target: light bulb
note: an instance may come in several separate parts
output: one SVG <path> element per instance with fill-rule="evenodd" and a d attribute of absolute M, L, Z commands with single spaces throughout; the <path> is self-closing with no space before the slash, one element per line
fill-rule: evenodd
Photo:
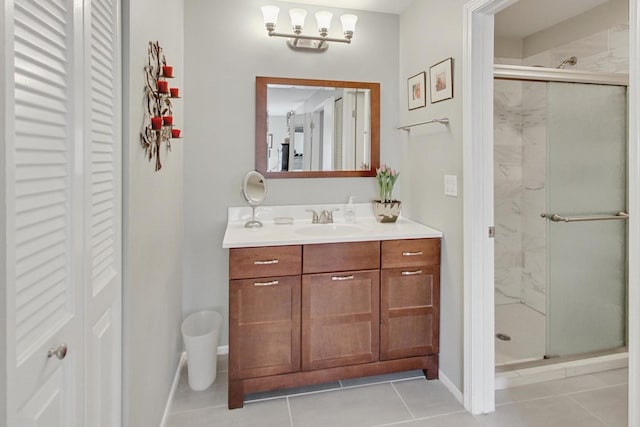
<path fill-rule="evenodd" d="M 279 8 L 275 6 L 267 5 L 261 7 L 263 15 L 265 25 L 267 26 L 271 25 L 276 26 L 279 12 Z"/>
<path fill-rule="evenodd" d="M 307 12 L 303 9 L 294 8 L 289 10 L 291 20 L 291 24 L 293 29 L 296 34 L 298 34 L 302 31 Z"/>
<path fill-rule="evenodd" d="M 329 31 L 331 23 L 332 17 L 332 13 L 325 11 L 318 11 L 315 15 L 317 22 L 318 29 L 322 37 L 326 37 Z"/>
<path fill-rule="evenodd" d="M 344 34 L 346 38 L 351 39 L 355 30 L 356 23 L 358 19 L 356 15 L 350 14 L 346 14 L 339 17 L 342 23 L 343 29 Z"/>

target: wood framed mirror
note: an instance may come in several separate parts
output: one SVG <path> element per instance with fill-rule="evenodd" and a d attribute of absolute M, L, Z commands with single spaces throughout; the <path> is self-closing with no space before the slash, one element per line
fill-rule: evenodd
<path fill-rule="evenodd" d="M 257 76 L 256 81 L 256 120 L 255 169 L 268 178 L 372 177 L 379 166 L 380 142 L 380 83 L 304 79 Z"/>

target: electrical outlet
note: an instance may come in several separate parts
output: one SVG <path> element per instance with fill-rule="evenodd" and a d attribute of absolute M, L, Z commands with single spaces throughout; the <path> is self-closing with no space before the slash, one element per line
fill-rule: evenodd
<path fill-rule="evenodd" d="M 444 194 L 448 196 L 452 196 L 457 197 L 458 194 L 457 189 L 457 176 L 453 175 L 444 175 Z"/>

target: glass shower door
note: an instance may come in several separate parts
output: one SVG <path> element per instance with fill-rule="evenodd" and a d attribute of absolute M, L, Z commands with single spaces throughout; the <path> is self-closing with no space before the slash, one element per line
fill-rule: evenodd
<path fill-rule="evenodd" d="M 547 290 L 546 350 L 549 357 L 581 354 L 624 346 L 626 339 L 626 251 L 627 221 L 616 217 L 617 212 L 626 212 L 627 174 L 626 87 L 588 84 L 552 83 L 548 86 L 547 109 Z M 550 218 L 554 214 L 561 217 Z"/>

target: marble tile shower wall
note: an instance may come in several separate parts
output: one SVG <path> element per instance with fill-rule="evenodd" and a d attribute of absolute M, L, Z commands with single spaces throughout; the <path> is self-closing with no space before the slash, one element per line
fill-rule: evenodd
<path fill-rule="evenodd" d="M 522 244 L 523 258 L 522 285 L 524 296 L 523 303 L 544 314 L 546 313 L 546 232 L 547 222 L 539 215 L 546 210 L 546 177 L 547 173 L 546 164 L 547 140 L 547 84 L 539 82 L 523 82 L 523 165 L 523 184 L 522 188 L 523 210 L 521 217 L 523 223 Z"/>
<path fill-rule="evenodd" d="M 622 24 L 608 29 L 531 56 L 513 61 L 503 62 L 518 65 L 532 66 L 537 65 L 555 68 L 564 60 L 572 56 L 576 56 L 578 60 L 576 66 L 568 66 L 564 68 L 571 69 L 607 72 L 628 73 L 629 55 L 629 24 Z"/>
<path fill-rule="evenodd" d="M 523 86 L 521 82 L 497 80 L 494 83 L 494 180 L 495 196 L 494 213 L 496 234 L 495 239 L 495 285 L 497 293 L 496 303 L 521 302 L 524 298 L 522 283 L 523 268 L 522 227 L 522 203 L 523 189 L 522 172 L 523 162 L 522 158 L 523 150 L 522 138 L 523 134 Z"/>
<path fill-rule="evenodd" d="M 544 314 L 546 310 L 546 224 L 539 214 L 546 211 L 546 159 L 547 139 L 546 118 L 547 84 L 536 82 L 497 81 L 495 82 L 494 105 L 494 169 L 495 191 L 495 224 L 496 228 L 495 259 L 496 303 L 522 302 Z M 593 71 L 627 73 L 629 60 L 628 47 L 628 25 L 619 25 L 583 38 L 522 59 L 506 58 L 495 58 L 496 63 L 519 65 L 537 65 L 554 68 L 567 58 L 575 55 L 578 59 L 577 65 L 566 68 Z"/>

